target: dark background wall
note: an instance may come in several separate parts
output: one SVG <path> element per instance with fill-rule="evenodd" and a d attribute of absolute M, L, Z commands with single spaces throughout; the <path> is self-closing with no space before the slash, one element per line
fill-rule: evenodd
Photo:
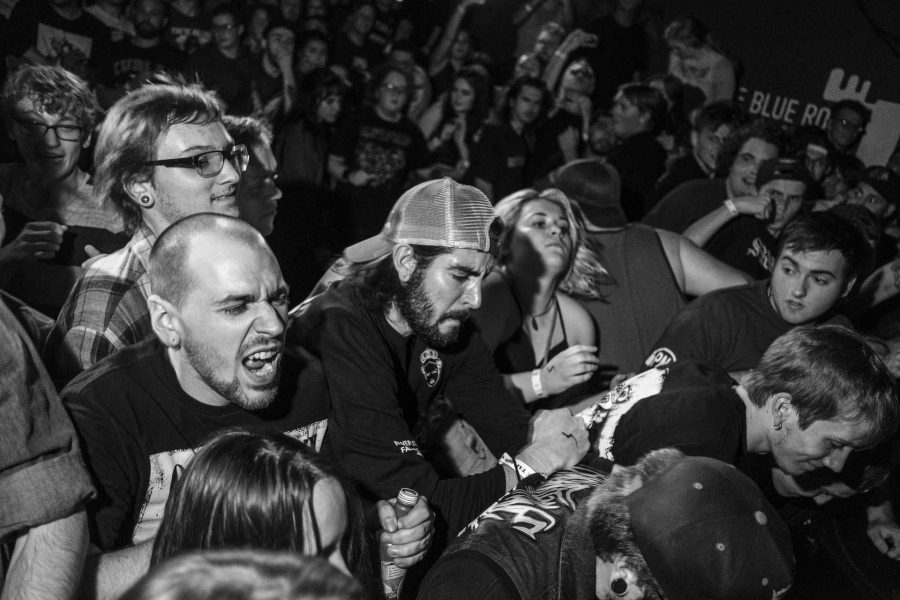
<path fill-rule="evenodd" d="M 794 124 L 824 124 L 829 114 L 827 104 L 845 98 L 856 98 L 873 109 L 873 120 L 857 154 L 868 164 L 884 164 L 900 140 L 900 0 L 674 0 L 667 0 L 659 5 L 665 23 L 680 15 L 693 15 L 705 23 L 726 52 L 740 59 L 743 73 L 739 81 L 739 100 L 749 112 Z M 664 57 L 656 56 L 656 66 L 664 71 Z"/>

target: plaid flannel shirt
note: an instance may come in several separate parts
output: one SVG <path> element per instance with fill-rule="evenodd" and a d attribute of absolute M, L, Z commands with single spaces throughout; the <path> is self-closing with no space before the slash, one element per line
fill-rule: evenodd
<path fill-rule="evenodd" d="M 157 236 L 143 223 L 123 249 L 99 259 L 87 268 L 70 293 L 45 344 L 44 359 L 59 390 L 76 375 L 117 350 L 141 341 L 153 332 L 146 302 L 151 290 L 148 272 L 149 255 Z"/>

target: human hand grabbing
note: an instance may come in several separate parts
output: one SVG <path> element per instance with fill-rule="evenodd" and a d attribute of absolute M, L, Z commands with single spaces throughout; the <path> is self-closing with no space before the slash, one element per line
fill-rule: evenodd
<path fill-rule="evenodd" d="M 6 261 L 19 262 L 52 258 L 60 248 L 63 240 L 63 234 L 67 230 L 67 226 L 49 221 L 35 221 L 27 223 L 15 239 L 2 249 L 0 256 Z"/>
<path fill-rule="evenodd" d="M 548 474 L 577 464 L 589 449 L 588 431 L 583 420 L 573 415 L 568 408 L 539 411 L 531 421 L 530 442 L 517 454 L 517 460 L 523 462 L 537 472 Z"/>
<path fill-rule="evenodd" d="M 739 214 L 752 216 L 759 219 L 764 220 L 768 219 L 772 214 L 773 206 L 768 196 L 758 195 L 756 196 L 744 196 L 733 199 L 732 201 Z"/>
<path fill-rule="evenodd" d="M 400 567 L 407 568 L 421 561 L 430 546 L 433 532 L 434 516 L 425 497 L 420 495 L 416 504 L 408 513 L 398 519 L 393 506 L 397 503 L 395 498 L 388 501 L 381 501 L 377 502 L 379 521 L 383 530 L 380 535 L 380 541 L 388 544 L 388 554 L 393 558 L 396 565 Z"/>
<path fill-rule="evenodd" d="M 541 370 L 541 378 L 543 390 L 549 395 L 560 393 L 575 385 L 588 380 L 598 368 L 599 364 L 598 350 L 597 346 L 581 345 L 574 345 L 554 356 Z"/>

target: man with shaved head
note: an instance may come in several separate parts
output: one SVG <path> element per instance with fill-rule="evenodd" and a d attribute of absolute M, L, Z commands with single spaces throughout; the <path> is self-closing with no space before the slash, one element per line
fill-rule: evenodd
<path fill-rule="evenodd" d="M 88 560 L 85 596 L 111 597 L 141 576 L 148 566 L 152 542 L 158 528 L 170 490 L 180 471 L 207 437 L 225 428 L 239 427 L 257 431 L 285 433 L 319 449 L 327 426 L 325 403 L 298 394 L 314 384 L 318 372 L 283 354 L 289 294 L 276 260 L 261 234 L 245 221 L 232 217 L 206 213 L 183 218 L 161 233 L 150 254 L 148 271 L 152 290 L 147 302 L 154 337 L 119 351 L 75 378 L 62 394 L 80 436 L 88 465 L 98 489 L 98 498 L 87 507 L 91 540 L 101 553 Z M 391 540 L 405 557 L 419 554 L 424 533 L 403 529 Z M 424 503 L 415 518 L 429 519 Z"/>

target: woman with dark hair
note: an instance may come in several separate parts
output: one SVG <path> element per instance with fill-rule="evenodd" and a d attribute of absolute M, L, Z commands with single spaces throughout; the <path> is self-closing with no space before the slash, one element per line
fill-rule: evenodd
<path fill-rule="evenodd" d="M 612 113 L 614 131 L 620 143 L 609 153 L 608 160 L 617 170 L 620 176 L 622 189 L 621 204 L 629 221 L 638 221 L 649 208 L 656 182 L 665 170 L 666 152 L 656 138 L 666 123 L 668 106 L 664 96 L 657 89 L 645 84 L 635 83 L 622 86 L 615 97 Z"/>
<path fill-rule="evenodd" d="M 322 559 L 302 556 L 290 552 L 248 551 L 229 551 L 197 552 L 176 557 L 156 567 L 122 596 L 122 600 L 258 600 L 362 600 L 365 596 L 360 584 Z"/>
<path fill-rule="evenodd" d="M 338 243 L 342 246 L 371 236 L 381 228 L 393 203 L 406 186 L 408 177 L 424 177 L 431 163 L 425 140 L 420 130 L 405 114 L 413 86 L 412 77 L 406 69 L 397 64 L 387 63 L 375 70 L 369 83 L 367 104 L 344 120 L 336 135 L 328 159 L 328 171 L 336 184 L 336 193 L 342 204 L 339 208 L 345 220 Z"/>
<path fill-rule="evenodd" d="M 306 74 L 300 84 L 300 98 L 297 108 L 288 118 L 280 133 L 276 136 L 274 148 L 279 167 L 279 185 L 283 189 L 299 186 L 325 189 L 326 162 L 330 135 L 341 113 L 348 88 L 337 75 L 323 68 Z"/>
<path fill-rule="evenodd" d="M 195 550 L 238 549 L 285 550 L 308 556 L 320 556 L 345 573 L 354 575 L 365 581 L 368 576 L 362 514 L 358 499 L 350 486 L 345 485 L 336 470 L 328 462 L 302 443 L 283 434 L 263 434 L 240 430 L 220 432 L 191 460 L 167 501 L 165 513 L 153 546 L 151 564 L 156 565 L 177 554 Z"/>
<path fill-rule="evenodd" d="M 733 100 L 736 88 L 735 66 L 714 43 L 706 26 L 697 19 L 685 17 L 672 21 L 664 30 L 664 38 L 670 48 L 669 73 L 681 79 L 684 83 L 700 90 L 704 96 L 703 105 L 720 100 Z"/>
<path fill-rule="evenodd" d="M 467 182 L 466 174 L 470 165 L 470 150 L 474 136 L 487 117 L 491 106 L 491 86 L 485 73 L 477 67 L 467 67 L 460 70 L 453 79 L 450 90 L 426 111 L 419 123 L 435 162 L 442 166 L 440 176 L 449 176 L 459 181 Z"/>
<path fill-rule="evenodd" d="M 503 221 L 498 266 L 484 281 L 482 306 L 473 314 L 486 340 L 494 349 L 494 359 L 508 389 L 528 404 L 554 396 L 590 379 L 598 367 L 596 330 L 590 315 L 577 301 L 562 291 L 589 298 L 597 298 L 598 281 L 607 276 L 596 255 L 583 246 L 584 235 L 567 196 L 555 188 L 540 193 L 529 189 L 507 196 L 496 205 L 495 212 Z M 581 264 L 576 268 L 576 256 Z M 561 397 L 554 402 L 566 402 Z"/>

